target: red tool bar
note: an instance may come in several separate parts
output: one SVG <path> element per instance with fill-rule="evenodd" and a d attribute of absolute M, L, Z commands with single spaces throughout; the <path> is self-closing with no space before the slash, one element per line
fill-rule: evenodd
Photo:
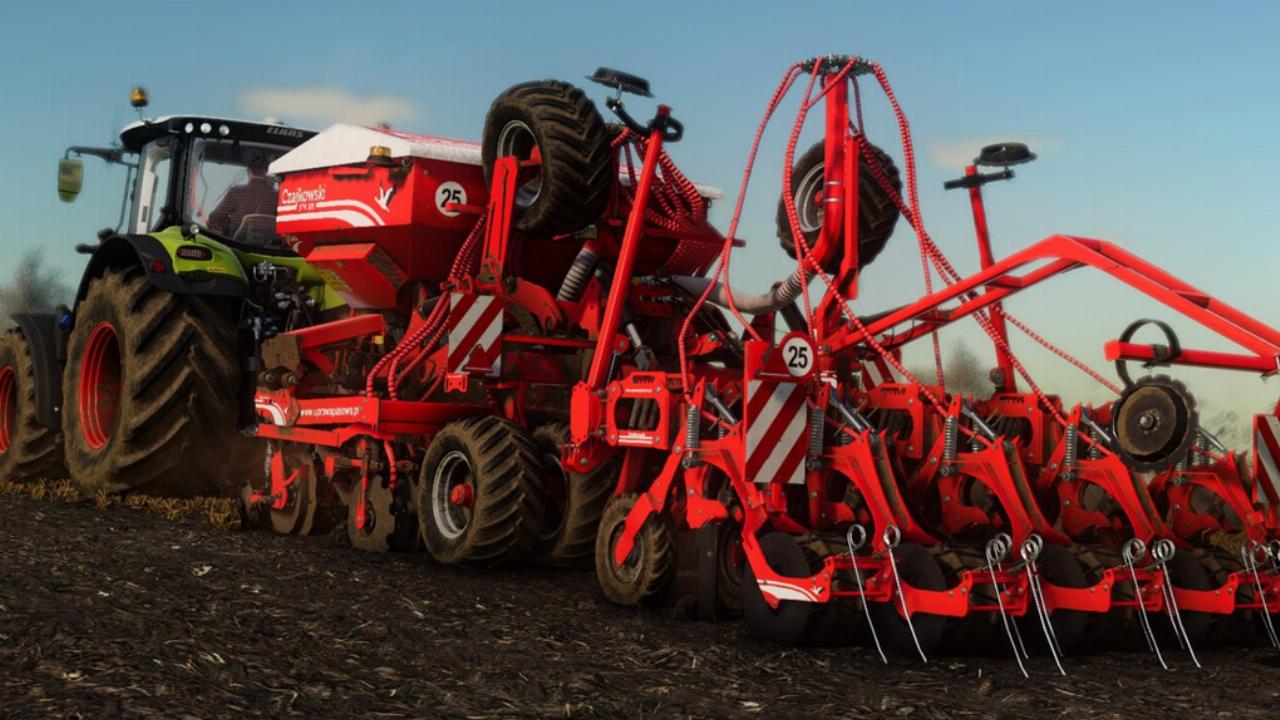
<path fill-rule="evenodd" d="M 597 342 L 597 349 L 593 356 L 587 383 L 590 388 L 597 389 L 603 386 L 614 348 L 614 343 L 633 273 L 640 235 L 644 225 L 644 218 L 664 137 L 663 123 L 655 123 L 650 131 L 641 172 L 620 250 Z M 667 117 L 671 110 L 664 105 L 658 105 L 657 112 L 658 117 Z"/>
<path fill-rule="evenodd" d="M 1155 346 L 1110 340 L 1105 344 L 1104 348 L 1107 361 L 1128 360 L 1235 370 L 1251 371 L 1262 373 L 1275 373 L 1280 367 L 1280 358 L 1269 359 L 1256 356 L 1202 350 L 1182 349 L 1177 356 L 1166 359 L 1159 357 Z"/>
<path fill-rule="evenodd" d="M 1106 273 L 1252 352 L 1271 367 L 1280 353 L 1280 332 L 1234 308 L 1190 286 L 1151 264 L 1107 242 L 1056 234 L 1041 241 L 941 290 L 867 325 L 867 330 L 874 336 L 880 336 L 908 323 L 926 322 L 930 327 L 914 328 L 888 339 L 893 347 L 997 302 L 1053 276 L 1081 266 L 1091 266 Z M 835 351 L 859 344 L 864 338 L 855 330 L 849 327 L 830 343 Z M 1052 261 L 1020 277 L 1009 277 L 1024 266 L 1041 261 Z M 944 303 L 961 300 L 960 306 L 937 313 Z"/>

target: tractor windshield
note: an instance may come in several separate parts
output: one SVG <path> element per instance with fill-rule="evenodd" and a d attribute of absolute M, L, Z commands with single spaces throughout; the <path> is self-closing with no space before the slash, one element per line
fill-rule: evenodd
<path fill-rule="evenodd" d="M 186 222 L 196 224 L 213 235 L 246 245 L 262 247 L 283 247 L 275 232 L 275 217 L 278 190 L 276 182 L 267 175 L 268 165 L 285 152 L 287 148 L 255 143 L 198 138 L 192 145 L 188 178 Z"/>

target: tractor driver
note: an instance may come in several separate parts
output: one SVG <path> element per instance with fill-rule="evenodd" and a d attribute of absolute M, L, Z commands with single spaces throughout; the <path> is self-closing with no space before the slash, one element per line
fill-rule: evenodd
<path fill-rule="evenodd" d="M 258 152 L 247 160 L 246 167 L 247 179 L 245 183 L 230 188 L 209 217 L 209 229 L 233 240 L 241 240 L 254 244 L 271 244 L 274 239 L 274 221 L 277 203 L 277 189 L 267 176 L 268 158 Z"/>

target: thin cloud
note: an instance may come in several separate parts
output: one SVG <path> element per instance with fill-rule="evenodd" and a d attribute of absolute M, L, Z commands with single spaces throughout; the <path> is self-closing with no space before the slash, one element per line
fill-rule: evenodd
<path fill-rule="evenodd" d="M 251 116 L 272 117 L 299 123 L 324 124 L 339 122 L 371 125 L 382 122 L 395 124 L 415 119 L 421 110 L 413 101 L 400 97 L 388 95 L 358 95 L 342 88 L 322 87 L 253 87 L 242 91 L 236 100 L 241 112 Z"/>
<path fill-rule="evenodd" d="M 1020 142 L 1026 144 L 1032 152 L 1039 154 L 1056 151 L 1062 144 L 1061 138 L 1050 135 L 1031 135 L 1012 133 L 1006 135 L 974 136 L 934 140 L 927 143 L 926 155 L 933 164 L 943 169 L 954 170 L 962 168 L 972 162 L 983 146 L 1001 142 Z"/>

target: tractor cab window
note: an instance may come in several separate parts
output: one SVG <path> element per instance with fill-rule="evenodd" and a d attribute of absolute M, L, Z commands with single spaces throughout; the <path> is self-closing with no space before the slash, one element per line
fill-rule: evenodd
<path fill-rule="evenodd" d="M 163 225 L 167 224 L 166 218 L 171 215 L 165 205 L 168 201 L 172 159 L 172 140 L 166 136 L 144 146 L 139 156 L 139 172 L 135 191 L 136 195 L 130 225 L 132 232 L 141 233 L 162 229 Z"/>
<path fill-rule="evenodd" d="M 187 222 L 194 223 L 213 235 L 247 246 L 278 248 L 284 246 L 275 233 L 275 217 L 278 189 L 274 180 L 267 175 L 268 166 L 286 150 L 268 145 L 227 140 L 199 139 L 194 142 L 191 152 L 188 193 Z"/>

